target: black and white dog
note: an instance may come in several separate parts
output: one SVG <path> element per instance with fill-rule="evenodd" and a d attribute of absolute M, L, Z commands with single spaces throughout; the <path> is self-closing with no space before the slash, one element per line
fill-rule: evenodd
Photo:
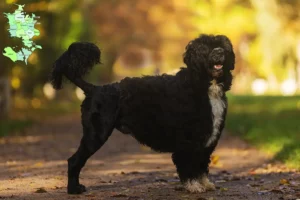
<path fill-rule="evenodd" d="M 117 83 L 98 86 L 85 82 L 81 77 L 89 71 L 95 64 L 100 62 L 100 50 L 92 43 L 73 43 L 63 55 L 55 62 L 51 76 L 51 80 L 55 89 L 60 89 L 62 85 L 62 77 L 66 77 L 85 92 L 86 97 L 81 106 L 83 133 L 80 145 L 76 153 L 68 159 L 68 194 L 79 194 L 87 190 L 79 182 L 79 174 L 89 157 L 95 153 L 107 140 L 115 128 L 125 134 L 129 134 L 135 138 L 142 144 L 146 145 L 159 152 L 171 152 L 173 161 L 176 166 L 179 178 L 189 192 L 202 192 L 215 189 L 214 184 L 208 180 L 208 168 L 210 161 L 210 157 L 217 144 L 224 126 L 227 108 L 227 100 L 225 94 L 231 87 L 232 79 L 231 69 L 234 70 L 235 58 L 231 41 L 225 35 L 207 35 L 203 34 L 189 43 L 184 54 L 184 62 L 188 68 L 183 68 L 175 75 L 147 76 L 140 78 L 126 78 Z"/>

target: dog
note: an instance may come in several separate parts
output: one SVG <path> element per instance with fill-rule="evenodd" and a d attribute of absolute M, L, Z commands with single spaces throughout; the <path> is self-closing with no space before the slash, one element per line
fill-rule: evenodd
<path fill-rule="evenodd" d="M 81 106 L 83 134 L 78 151 L 68 159 L 68 178 L 67 193 L 72 194 L 80 194 L 86 191 L 86 187 L 79 183 L 79 175 L 82 168 L 90 157 L 102 147 L 112 133 L 114 128 L 125 134 L 129 134 L 142 144 L 150 147 L 155 151 L 172 153 L 172 160 L 176 167 L 180 180 L 188 191 L 195 193 L 199 193 L 215 189 L 215 185 L 208 180 L 210 157 L 217 144 L 224 127 L 228 103 L 225 93 L 232 87 L 232 73 L 235 63 L 235 56 L 231 41 L 225 35 L 210 35 L 202 34 L 187 45 L 183 57 L 183 61 L 187 65 L 174 75 L 147 76 L 131 78 L 127 77 L 119 82 L 98 86 L 86 82 L 82 78 L 95 64 L 100 63 L 101 52 L 97 46 L 91 43 L 76 42 L 71 44 L 68 49 L 55 61 L 51 75 L 51 83 L 55 89 L 61 89 L 64 76 L 84 91 L 86 97 Z"/>

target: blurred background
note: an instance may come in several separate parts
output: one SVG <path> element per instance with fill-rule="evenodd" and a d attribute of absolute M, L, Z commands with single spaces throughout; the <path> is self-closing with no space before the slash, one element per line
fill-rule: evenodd
<path fill-rule="evenodd" d="M 294 0 L 270 0 L 266 1 L 256 0 L 150 0 L 43 0 L 1 0 L 0 5 L 1 12 L 12 12 L 18 7 L 13 4 L 25 4 L 24 10 L 28 13 L 34 13 L 40 17 L 40 25 L 35 26 L 42 34 L 32 39 L 38 44 L 42 46 L 43 50 L 35 50 L 28 60 L 28 66 L 20 62 L 15 63 L 6 57 L 0 55 L 0 136 L 6 135 L 20 131 L 44 117 L 79 111 L 79 105 L 84 96 L 81 91 L 70 84 L 65 84 L 64 92 L 55 92 L 47 81 L 53 63 L 60 54 L 74 41 L 87 41 L 96 43 L 102 50 L 102 65 L 97 66 L 87 78 L 95 84 L 102 84 L 118 80 L 126 76 L 135 76 L 174 73 L 183 66 L 182 55 L 188 42 L 202 33 L 225 34 L 232 40 L 236 55 L 236 68 L 234 72 L 234 81 L 232 89 L 229 95 L 229 111 L 227 125 L 228 130 L 270 153 L 280 160 L 284 161 L 293 166 L 300 166 L 300 99 L 298 95 L 300 90 L 300 1 Z M 13 43 L 21 45 L 21 40 L 9 37 L 7 18 L 2 15 L 0 19 L 0 45 L 1 49 Z"/>

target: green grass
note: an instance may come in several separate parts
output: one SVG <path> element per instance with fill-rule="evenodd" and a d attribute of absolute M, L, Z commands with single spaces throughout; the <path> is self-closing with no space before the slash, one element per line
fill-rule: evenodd
<path fill-rule="evenodd" d="M 6 119 L 8 120 L 1 120 L 0 123 L 0 137 L 6 136 L 7 135 L 12 132 L 17 132 L 22 130 L 26 128 L 27 127 L 31 126 L 33 122 L 30 120 L 10 120 Z"/>
<path fill-rule="evenodd" d="M 12 109 L 11 113 L 9 118 L 0 120 L 0 137 L 9 135 L 13 133 L 17 133 L 21 132 L 26 128 L 32 126 L 36 122 L 41 121 L 48 118 L 53 118 L 55 117 L 72 113 L 77 113 L 80 111 L 80 107 L 81 101 L 51 101 L 49 102 L 42 102 L 40 108 L 34 108 L 30 106 L 27 106 L 23 108 L 16 108 Z M 24 101 L 29 101 L 27 100 L 21 100 Z"/>
<path fill-rule="evenodd" d="M 283 161 L 287 166 L 300 169 L 300 97 L 298 96 L 291 97 L 273 96 L 229 96 L 229 110 L 226 124 L 226 128 L 234 134 L 241 137 L 252 144 L 266 152 L 274 155 L 274 160 Z"/>

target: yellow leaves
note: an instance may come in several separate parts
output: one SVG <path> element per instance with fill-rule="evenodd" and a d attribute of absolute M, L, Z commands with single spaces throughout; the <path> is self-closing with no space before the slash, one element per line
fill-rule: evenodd
<path fill-rule="evenodd" d="M 21 83 L 19 78 L 17 77 L 13 77 L 11 80 L 11 85 L 13 89 L 18 89 L 19 88 Z"/>
<path fill-rule="evenodd" d="M 163 18 L 164 20 L 165 15 L 164 17 L 165 13 L 162 7 L 158 5 L 155 5 L 151 7 L 148 12 L 149 13 L 148 17 L 155 23 L 158 23 L 162 21 Z"/>
<path fill-rule="evenodd" d="M 16 3 L 16 0 L 6 0 L 7 5 L 8 4 L 11 4 Z"/>
<path fill-rule="evenodd" d="M 42 162 L 38 162 L 34 164 L 33 167 L 36 168 L 40 168 L 44 166 L 44 163 Z"/>
<path fill-rule="evenodd" d="M 16 65 L 16 67 L 15 65 L 12 69 L 12 74 L 11 85 L 13 89 L 19 89 L 21 84 L 20 77 L 22 73 L 22 69 L 21 67 Z"/>
<path fill-rule="evenodd" d="M 212 164 L 214 165 L 218 164 L 219 160 L 220 157 L 217 155 L 212 155 L 211 160 Z"/>
<path fill-rule="evenodd" d="M 224 187 L 220 188 L 221 193 L 222 192 L 224 192 L 228 191 L 228 188 L 222 188 Z"/>
<path fill-rule="evenodd" d="M 288 185 L 289 183 L 290 182 L 286 179 L 281 179 L 280 182 L 281 185 Z"/>
<path fill-rule="evenodd" d="M 220 160 L 220 156 L 216 155 L 212 155 L 211 158 L 211 165 L 215 166 L 213 167 L 218 167 L 218 168 L 223 166 L 223 164 L 218 160 Z"/>

